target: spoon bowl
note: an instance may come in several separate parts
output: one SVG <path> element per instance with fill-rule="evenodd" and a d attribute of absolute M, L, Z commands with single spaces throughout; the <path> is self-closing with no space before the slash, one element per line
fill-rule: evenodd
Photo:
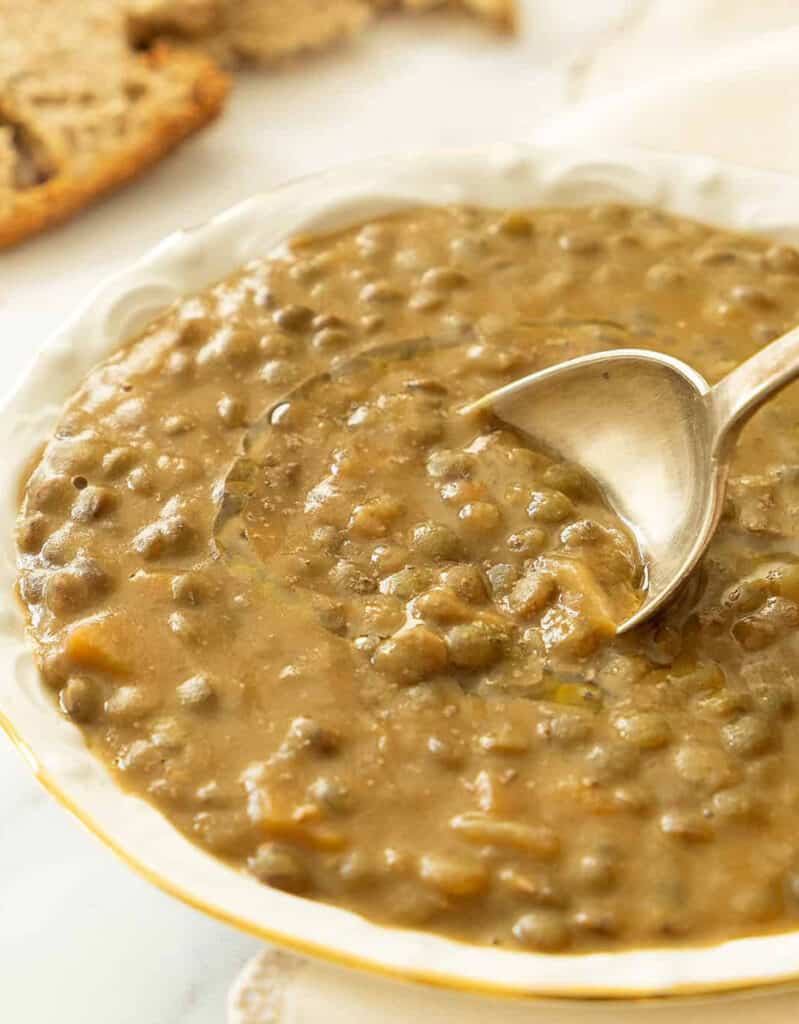
<path fill-rule="evenodd" d="M 636 612 L 616 627 L 619 635 L 645 621 L 668 602 L 701 559 L 718 525 L 723 503 L 730 458 L 741 425 L 767 399 L 799 375 L 799 332 L 797 328 L 762 349 L 713 387 L 689 365 L 663 353 L 633 348 L 612 350 L 576 358 L 516 380 L 470 404 L 463 413 L 489 410 L 499 419 L 528 435 L 534 443 L 584 467 L 602 488 L 611 506 L 636 536 L 645 565 L 645 599 Z"/>

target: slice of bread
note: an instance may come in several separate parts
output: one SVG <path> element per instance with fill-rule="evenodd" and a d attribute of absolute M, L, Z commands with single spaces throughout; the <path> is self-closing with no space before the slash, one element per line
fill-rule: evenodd
<path fill-rule="evenodd" d="M 322 49 L 361 30 L 375 13 L 393 9 L 418 11 L 449 7 L 475 13 L 499 29 L 512 30 L 515 24 L 515 0 L 0 0 L 0 249 L 63 220 L 101 194 L 123 184 L 216 116 L 224 104 L 229 82 L 218 66 L 270 65 L 305 51 Z"/>
<path fill-rule="evenodd" d="M 148 44 L 155 39 L 164 38 L 197 46 L 226 68 L 248 65 L 270 65 L 308 51 L 321 50 L 360 31 L 372 15 L 369 3 L 364 0 L 128 0 L 130 34 L 141 43 Z"/>
<path fill-rule="evenodd" d="M 464 11 L 482 18 L 498 30 L 511 32 L 515 30 L 517 21 L 516 0 L 370 0 L 373 6 L 379 9 L 398 9 L 414 12 L 420 12 L 446 8 Z"/>
<path fill-rule="evenodd" d="M 206 55 L 159 45 L 141 54 L 134 49 L 127 34 L 124 9 L 114 0 L 0 0 L 0 247 L 7 246 L 68 217 L 97 196 L 126 182 L 220 112 L 228 89 L 227 79 Z"/>
<path fill-rule="evenodd" d="M 511 31 L 515 24 L 515 0 L 127 0 L 130 32 L 141 44 L 147 45 L 155 39 L 164 38 L 199 47 L 225 66 L 270 65 L 307 51 L 318 50 L 350 37 L 362 29 L 375 13 L 394 9 L 419 12 L 439 8 L 459 9 L 478 15 L 497 28 Z"/>

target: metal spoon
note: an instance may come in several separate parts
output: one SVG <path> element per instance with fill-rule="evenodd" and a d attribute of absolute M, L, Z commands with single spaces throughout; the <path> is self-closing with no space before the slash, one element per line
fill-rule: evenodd
<path fill-rule="evenodd" d="M 611 505 L 636 534 L 647 567 L 646 596 L 639 610 L 617 627 L 619 635 L 648 619 L 666 604 L 700 561 L 714 533 L 721 514 L 731 455 L 741 427 L 762 403 L 799 376 L 799 331 L 799 327 L 766 346 L 712 387 L 686 363 L 662 353 L 638 349 L 612 350 L 573 359 L 515 381 L 464 407 L 464 414 L 489 409 L 500 419 L 528 434 L 535 442 L 584 467 L 604 490 Z"/>

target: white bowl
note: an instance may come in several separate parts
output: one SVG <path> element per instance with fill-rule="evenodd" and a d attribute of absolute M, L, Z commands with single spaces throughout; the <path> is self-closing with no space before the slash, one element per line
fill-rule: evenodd
<path fill-rule="evenodd" d="M 196 908 L 271 942 L 344 964 L 457 989 L 522 996 L 634 997 L 742 989 L 799 978 L 799 932 L 740 940 L 708 947 L 554 956 L 471 946 L 428 934 L 379 926 L 357 915 L 262 886 L 195 847 L 149 804 L 120 790 L 104 767 L 88 753 L 78 729 L 56 713 L 40 682 L 24 638 L 23 615 L 12 595 L 15 576 L 13 526 L 20 476 L 54 426 L 62 403 L 91 368 L 174 298 L 203 288 L 251 259 L 268 253 L 297 231 L 328 230 L 383 213 L 424 204 L 461 203 L 492 205 L 580 204 L 598 200 L 619 200 L 651 205 L 734 229 L 755 230 L 781 239 L 799 241 L 799 179 L 720 164 L 708 159 L 634 151 L 590 152 L 556 148 L 513 147 L 465 153 L 408 156 L 339 169 L 248 200 L 199 227 L 171 236 L 132 266 L 99 286 L 64 327 L 46 343 L 34 364 L 7 399 L 0 415 L 0 449 L 7 454 L 0 470 L 4 498 L 0 518 L 0 723 L 29 761 L 39 780 L 89 829 L 144 876 Z"/>

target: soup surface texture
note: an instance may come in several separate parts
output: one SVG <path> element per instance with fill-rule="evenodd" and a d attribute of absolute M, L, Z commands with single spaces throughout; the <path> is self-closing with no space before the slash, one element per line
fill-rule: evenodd
<path fill-rule="evenodd" d="M 464 403 L 523 374 L 580 354 L 633 345 L 676 354 L 714 381 L 799 319 L 799 252 L 758 238 L 738 236 L 652 210 L 609 206 L 525 211 L 426 209 L 373 221 L 331 236 L 301 238 L 209 290 L 178 302 L 92 373 L 74 395 L 25 485 L 18 522 L 19 587 L 42 676 L 61 707 L 125 788 L 151 802 L 192 840 L 268 885 L 351 908 L 381 922 L 436 931 L 474 942 L 553 952 L 695 942 L 795 927 L 799 921 L 799 648 L 799 404 L 793 388 L 758 413 L 738 443 L 724 520 L 703 564 L 679 598 L 657 620 L 617 640 L 613 629 L 641 600 L 642 571 L 634 540 L 584 473 L 494 422 L 461 413 Z"/>

